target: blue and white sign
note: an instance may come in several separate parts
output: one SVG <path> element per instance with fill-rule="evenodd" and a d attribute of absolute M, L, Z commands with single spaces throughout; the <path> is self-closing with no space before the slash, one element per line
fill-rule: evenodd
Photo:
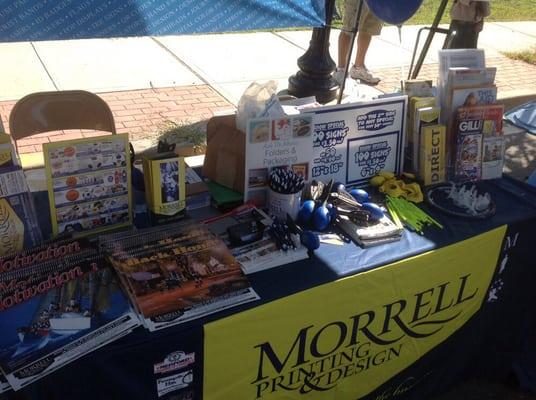
<path fill-rule="evenodd" d="M 401 96 L 375 100 L 371 102 L 322 107 L 311 110 L 315 115 L 315 120 L 313 140 L 313 158 L 311 172 L 311 178 L 324 181 L 332 178 L 349 186 L 363 186 L 375 175 L 381 170 L 392 171 L 399 175 L 402 171 L 404 138 L 405 134 L 405 118 L 407 106 L 407 96 Z"/>
<path fill-rule="evenodd" d="M 0 0 L 0 42 L 51 40 L 185 34 L 268 29 L 290 27 L 317 27 L 325 24 L 325 0 L 53 0 Z"/>

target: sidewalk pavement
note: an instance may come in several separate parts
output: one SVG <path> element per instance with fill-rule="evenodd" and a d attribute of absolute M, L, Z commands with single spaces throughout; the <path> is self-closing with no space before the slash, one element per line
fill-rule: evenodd
<path fill-rule="evenodd" d="M 290 31 L 105 39 L 8 43 L 0 44 L 2 59 L 0 83 L 0 116 L 7 131 L 9 113 L 15 101 L 27 94 L 38 91 L 81 89 L 98 93 L 111 105 L 119 132 L 129 132 L 136 148 L 144 148 L 154 143 L 159 127 L 166 119 L 184 123 L 209 119 L 214 113 L 234 108 L 247 85 L 254 81 L 277 80 L 280 90 L 287 87 L 288 78 L 298 70 L 296 62 L 309 46 L 311 31 Z M 527 49 L 536 46 L 536 22 L 486 23 L 478 44 L 486 51 L 487 65 L 498 67 L 497 82 L 500 97 L 507 97 L 521 93 L 536 93 L 536 66 L 506 58 L 501 52 Z M 373 38 L 367 57 L 367 66 L 382 78 L 382 82 L 375 88 L 385 92 L 392 92 L 407 73 L 419 26 L 403 26 L 401 41 L 396 26 L 384 27 L 381 36 Z M 88 136 L 93 132 L 70 131 L 33 136 L 19 142 L 20 152 L 26 154 L 39 152 L 42 142 Z M 437 75 L 437 50 L 441 48 L 444 36 L 437 34 L 428 53 L 419 77 L 436 80 Z M 330 56 L 336 61 L 338 30 L 333 30 L 331 36 Z M 360 93 L 377 91 L 360 85 Z M 426 35 L 425 31 L 421 40 L 422 44 Z"/>

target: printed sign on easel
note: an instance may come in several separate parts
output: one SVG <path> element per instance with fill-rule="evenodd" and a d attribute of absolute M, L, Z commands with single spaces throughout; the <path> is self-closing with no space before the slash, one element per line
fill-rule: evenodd
<path fill-rule="evenodd" d="M 287 116 L 275 119 L 265 118 L 255 118 L 248 121 L 246 136 L 245 179 L 244 201 L 253 201 L 256 205 L 261 207 L 266 204 L 268 191 L 268 179 L 272 170 L 276 168 L 283 168 L 292 170 L 296 174 L 302 176 L 306 181 L 310 179 L 311 161 L 313 157 L 313 115 L 307 114 L 303 115 Z"/>
<path fill-rule="evenodd" d="M 322 107 L 311 110 L 315 117 L 311 178 L 324 181 L 332 178 L 337 181 L 350 185 L 360 186 L 365 184 L 381 170 L 392 171 L 398 174 L 402 172 L 404 136 L 405 132 L 405 118 L 407 106 L 407 96 L 398 96 L 361 103 Z"/>

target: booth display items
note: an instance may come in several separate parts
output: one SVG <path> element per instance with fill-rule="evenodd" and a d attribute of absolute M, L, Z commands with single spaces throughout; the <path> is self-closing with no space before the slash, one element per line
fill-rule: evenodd
<path fill-rule="evenodd" d="M 101 247 L 107 255 L 107 259 L 114 268 L 123 284 L 145 327 L 151 331 L 162 329 L 238 305 L 259 299 L 241 270 L 240 264 L 234 257 L 221 239 L 211 233 L 206 226 L 195 223 L 179 223 L 132 232 L 124 232 L 113 234 L 100 238 Z"/>
<path fill-rule="evenodd" d="M 261 208 L 268 204 L 269 180 L 271 173 L 276 169 L 287 169 L 302 177 L 305 182 L 311 179 L 311 161 L 313 157 L 313 115 L 298 115 L 273 118 L 255 118 L 248 121 L 246 134 L 245 163 L 244 202 L 251 201 Z"/>
<path fill-rule="evenodd" d="M 279 239 L 278 232 L 273 220 L 261 210 L 252 205 L 247 204 L 233 211 L 205 221 L 211 231 L 220 237 L 227 245 L 241 266 L 245 274 L 250 274 L 308 258 L 307 248 L 301 244 L 300 238 L 290 238 L 291 244 L 282 252 L 281 243 L 287 238 Z M 291 227 L 286 226 L 287 231 L 291 231 Z"/>
<path fill-rule="evenodd" d="M 40 246 L 25 252 L 12 255 L 1 260 L 4 272 L 0 274 L 1 299 L 0 328 L 3 334 L 0 340 L 0 366 L 11 386 L 17 390 L 35 381 L 86 354 L 128 333 L 140 324 L 104 259 L 96 250 L 79 241 L 71 241 Z"/>
<path fill-rule="evenodd" d="M 439 122 L 440 108 L 434 105 L 430 107 L 420 107 L 416 108 L 414 118 L 414 124 L 412 128 L 413 146 L 412 154 L 414 154 L 412 167 L 414 172 L 420 171 L 421 167 L 420 162 L 420 152 L 422 147 L 424 151 L 424 143 L 429 135 L 429 133 L 424 128 L 432 126 L 438 126 Z"/>
<path fill-rule="evenodd" d="M 398 174 L 402 172 L 403 166 L 407 104 L 407 96 L 398 96 L 366 102 L 321 107 L 303 110 L 303 113 L 312 113 L 314 117 L 314 134 L 311 179 L 326 180 L 331 178 L 346 185 L 365 186 L 371 177 L 383 170 L 394 171 Z"/>
<path fill-rule="evenodd" d="M 0 256 L 20 251 L 24 248 L 35 246 L 42 241 L 42 237 L 37 218 L 32 196 L 29 190 L 23 171 L 20 166 L 16 165 L 0 168 L 0 225 L 2 228 L 0 230 Z"/>
<path fill-rule="evenodd" d="M 186 204 L 186 211 L 190 211 L 201 208 L 210 206 L 211 198 L 211 194 L 207 185 L 199 175 L 193 169 L 186 165 L 185 172 L 185 182 Z"/>
<path fill-rule="evenodd" d="M 120 134 L 43 144 L 45 172 L 48 189 L 53 236 L 64 234 L 85 235 L 128 226 L 132 224 L 131 183 L 131 168 L 128 135 Z"/>
<path fill-rule="evenodd" d="M 182 218 L 186 209 L 185 164 L 183 157 L 178 157 L 174 154 L 165 153 L 143 158 L 143 167 L 146 204 L 155 223 L 170 222 Z"/>
<path fill-rule="evenodd" d="M 475 219 L 485 219 L 493 216 L 496 211 L 496 206 L 489 193 L 483 192 L 474 184 L 467 183 L 463 184 L 455 184 L 451 182 L 429 187 L 426 191 L 426 198 L 429 203 L 436 208 L 451 215 L 456 216 Z"/>

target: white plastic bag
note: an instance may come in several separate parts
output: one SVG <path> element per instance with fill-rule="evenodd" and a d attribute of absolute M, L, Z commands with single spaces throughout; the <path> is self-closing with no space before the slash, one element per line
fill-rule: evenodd
<path fill-rule="evenodd" d="M 246 133 L 247 121 L 251 118 L 259 117 L 265 109 L 266 103 L 277 90 L 277 81 L 272 80 L 262 84 L 254 81 L 245 91 L 241 97 L 238 104 L 236 116 L 236 128 Z"/>

